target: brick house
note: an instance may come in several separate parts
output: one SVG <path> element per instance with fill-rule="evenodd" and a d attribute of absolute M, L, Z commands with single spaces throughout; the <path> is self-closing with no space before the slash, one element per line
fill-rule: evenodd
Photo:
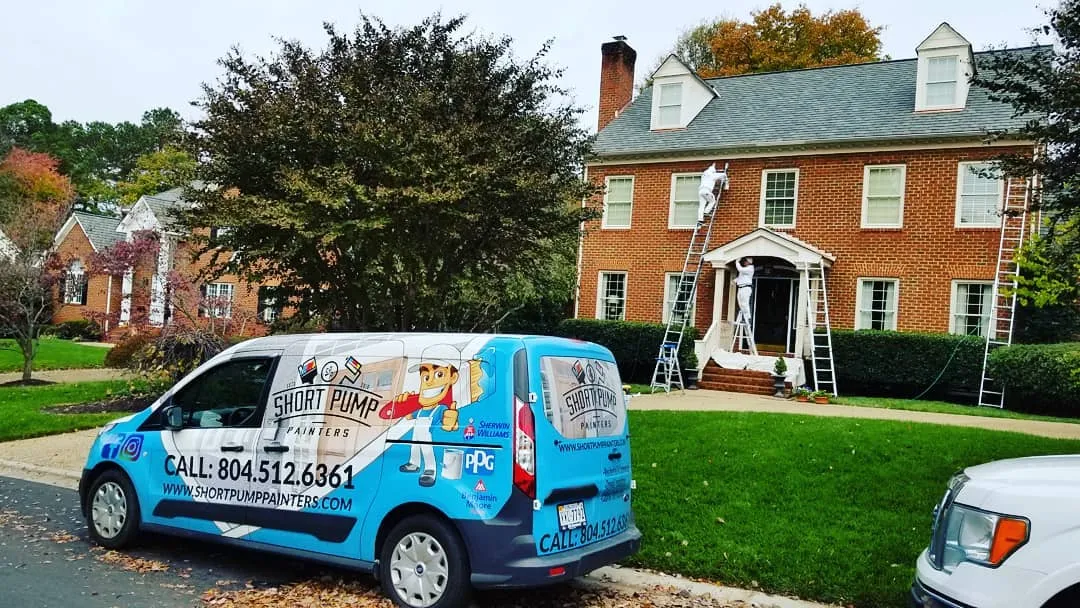
<path fill-rule="evenodd" d="M 249 283 L 236 275 L 224 274 L 210 281 L 198 284 L 199 296 L 186 306 L 192 310 L 177 311 L 167 292 L 167 274 L 174 270 L 194 280 L 209 263 L 205 257 L 193 261 L 191 244 L 177 226 L 171 213 L 189 205 L 182 197 L 182 188 L 176 188 L 152 195 L 143 196 L 119 217 L 110 217 L 75 211 L 56 234 L 55 250 L 68 266 L 64 279 L 57 290 L 53 323 L 92 317 L 91 313 L 116 318 L 118 325 L 124 326 L 135 316 L 147 316 L 150 325 L 160 327 L 181 312 L 226 326 L 230 332 L 242 332 L 246 335 L 261 335 L 281 311 L 260 285 Z M 135 232 L 145 230 L 156 232 L 161 244 L 155 264 L 147 267 L 137 266 L 120 277 L 90 273 L 90 256 L 124 240 L 131 241 Z M 118 329 L 106 320 L 105 332 Z"/>
<path fill-rule="evenodd" d="M 986 129 L 1015 131 L 1025 120 L 967 81 L 981 53 L 944 22 L 919 46 L 913 59 L 708 79 L 700 78 L 672 55 L 651 76 L 652 83 L 633 99 L 635 52 L 621 37 L 602 45 L 601 87 L 595 157 L 587 161 L 586 173 L 605 193 L 586 203 L 602 210 L 602 219 L 589 222 L 579 248 L 576 317 L 666 322 L 697 216 L 697 189 L 702 171 L 712 163 L 729 166 L 730 181 L 718 207 L 691 317 L 702 336 L 695 346 L 701 366 L 719 349 L 730 349 L 735 313 L 734 261 L 746 255 L 754 257 L 753 333 L 760 350 L 807 357 L 806 263 L 821 263 L 825 268 L 832 327 L 986 334 L 999 244 L 1004 182 L 976 175 L 988 159 L 1007 150 L 1034 151 L 1033 142 L 1004 138 L 986 143 Z"/>

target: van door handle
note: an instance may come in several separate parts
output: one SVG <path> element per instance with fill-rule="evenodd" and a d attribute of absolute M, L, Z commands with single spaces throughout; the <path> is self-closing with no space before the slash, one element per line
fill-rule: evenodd
<path fill-rule="evenodd" d="M 609 460 L 612 461 L 618 460 L 622 458 L 622 454 L 618 452 L 611 452 L 608 456 Z"/>
<path fill-rule="evenodd" d="M 289 452 L 289 447 L 285 445 L 275 444 L 272 444 L 263 446 L 264 452 L 279 453 Z"/>
<path fill-rule="evenodd" d="M 221 446 L 220 450 L 223 452 L 241 452 L 245 449 L 242 445 L 236 444 L 227 444 Z"/>

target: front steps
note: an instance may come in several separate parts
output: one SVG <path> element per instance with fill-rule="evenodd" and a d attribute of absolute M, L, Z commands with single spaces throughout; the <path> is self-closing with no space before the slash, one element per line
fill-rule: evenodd
<path fill-rule="evenodd" d="M 771 396 L 775 394 L 772 376 L 768 372 L 751 370 L 740 370 L 723 368 L 710 359 L 701 372 L 701 376 L 697 383 L 698 388 L 706 390 L 714 390 L 766 396 Z M 790 382 L 786 385 L 790 390 Z"/>

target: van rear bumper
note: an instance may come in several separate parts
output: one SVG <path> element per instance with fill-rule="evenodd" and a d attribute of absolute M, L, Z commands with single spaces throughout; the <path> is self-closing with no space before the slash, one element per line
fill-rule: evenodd
<path fill-rule="evenodd" d="M 507 562 L 493 571 L 477 572 L 472 573 L 471 581 L 475 587 L 484 589 L 497 588 L 533 587 L 564 582 L 584 575 L 603 566 L 609 565 L 634 554 L 640 549 L 641 533 L 634 525 L 625 531 L 614 537 L 572 550 L 544 556 L 532 556 Z M 555 568 L 563 568 L 566 572 L 552 577 L 551 570 Z"/>

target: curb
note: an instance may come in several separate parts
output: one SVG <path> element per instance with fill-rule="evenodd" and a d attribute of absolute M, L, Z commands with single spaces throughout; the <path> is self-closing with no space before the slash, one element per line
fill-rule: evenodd
<path fill-rule="evenodd" d="M 43 474 L 70 480 L 78 482 L 80 479 L 80 475 L 67 470 L 41 466 L 3 459 L 0 459 L 0 466 L 32 473 Z"/>
<path fill-rule="evenodd" d="M 692 596 L 709 597 L 720 601 L 733 603 L 740 602 L 745 605 L 763 608 L 831 608 L 829 605 L 742 589 L 691 580 L 683 577 L 618 566 L 606 566 L 598 569 L 573 582 L 583 587 L 620 588 L 629 591 L 646 591 L 658 586 L 675 588 L 684 597 Z"/>

